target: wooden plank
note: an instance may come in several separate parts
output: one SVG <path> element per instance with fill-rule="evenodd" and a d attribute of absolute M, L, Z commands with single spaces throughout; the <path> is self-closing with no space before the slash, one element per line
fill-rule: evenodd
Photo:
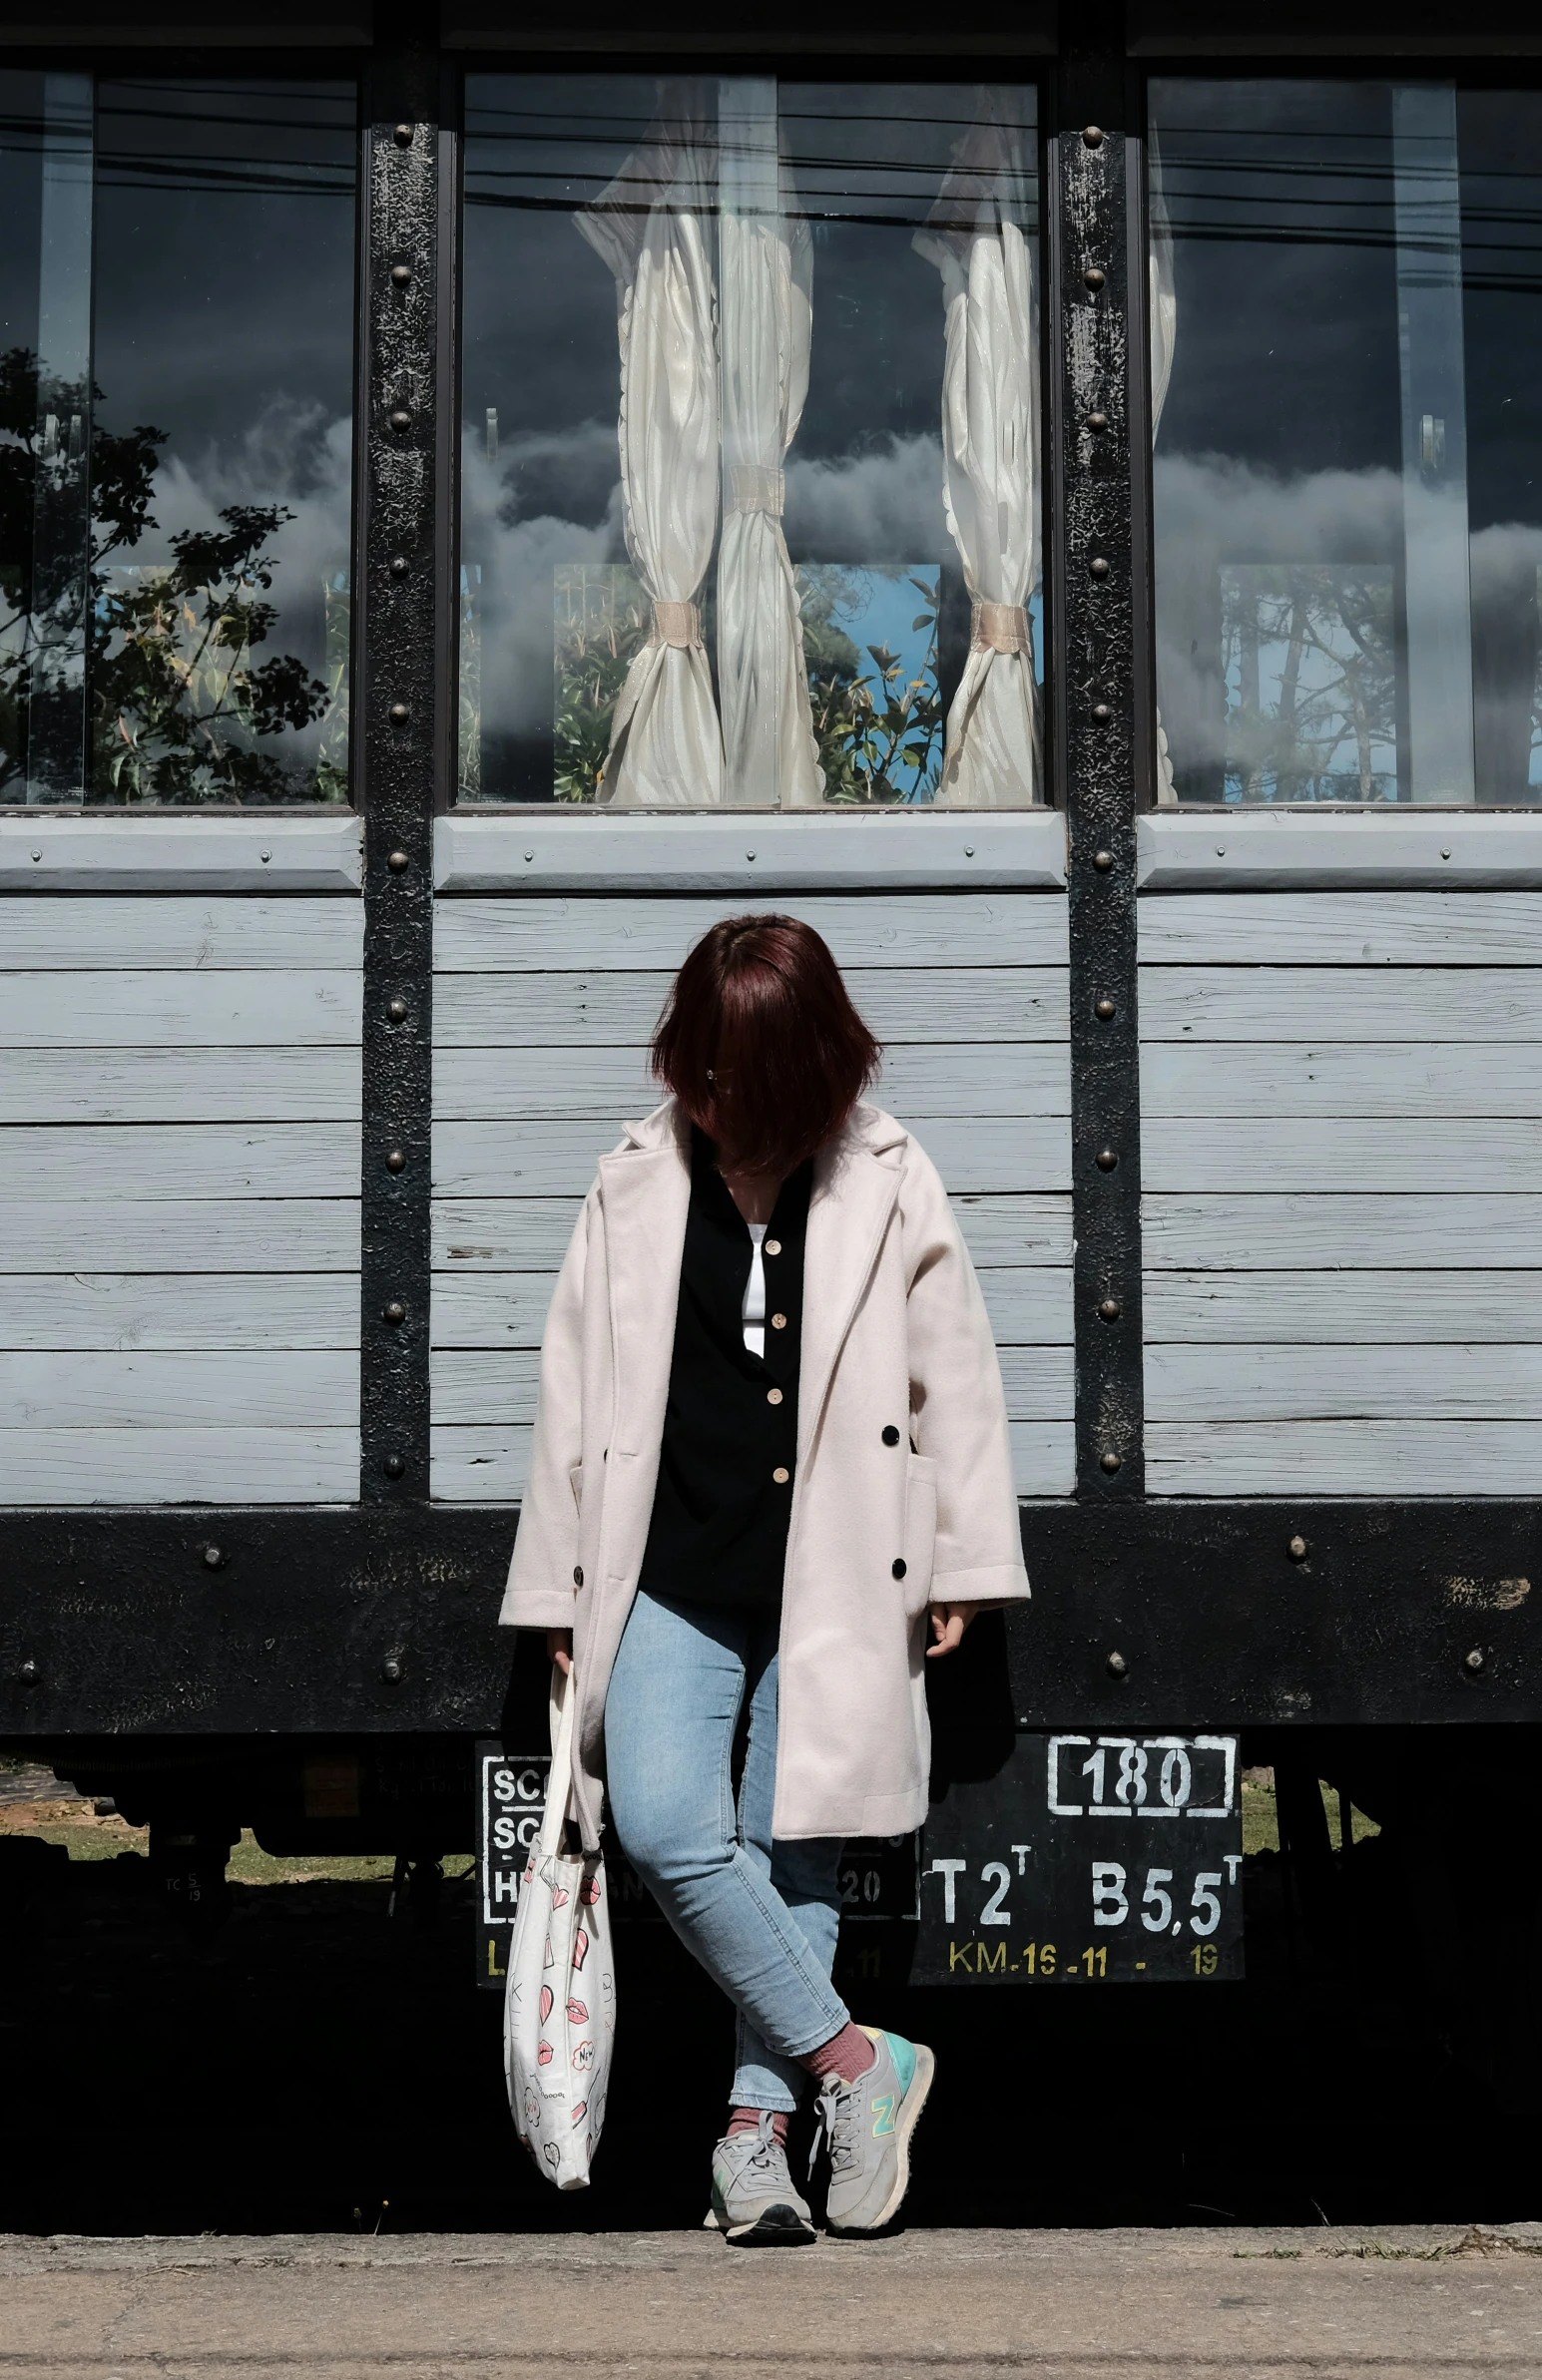
<path fill-rule="evenodd" d="M 1172 1041 L 1270 1043 L 1433 1042 L 1487 1045 L 1542 1042 L 1542 968 L 1208 967 L 1141 967 L 1139 990 L 1140 1029 L 1143 1042 Z"/>
<path fill-rule="evenodd" d="M 361 1113 L 361 1069 L 357 1046 L 300 1049 L 141 1051 L 0 1051 L 0 1124 L 181 1122 L 190 1116 L 209 1122 L 359 1120 Z"/>
<path fill-rule="evenodd" d="M 556 1269 L 563 1258 L 579 1209 L 573 1199 L 436 1199 L 432 1219 L 433 1266 L 454 1272 L 474 1265 L 498 1272 Z M 960 1197 L 953 1201 L 963 1235 L 977 1264 L 1067 1265 L 1071 1260 L 1070 1198 L 1060 1194 L 1001 1196 L 980 1194 Z"/>
<path fill-rule="evenodd" d="M 0 1271 L 30 1273 L 96 1268 L 106 1256 L 116 1269 L 158 1272 L 267 1272 L 278 1260 L 287 1271 L 356 1272 L 360 1261 L 358 1199 L 118 1200 L 98 1199 L 11 1202 L 0 1237 Z"/>
<path fill-rule="evenodd" d="M 178 1197 L 358 1197 L 361 1147 L 357 1126 L 344 1123 L 306 1125 L 86 1127 L 80 1126 L 0 1128 L 0 1198 L 76 1198 L 91 1186 L 105 1186 L 109 1200 Z"/>
<path fill-rule="evenodd" d="M 474 1425 L 489 1422 L 534 1422 L 539 1372 L 539 1353 L 533 1348 L 438 1348 L 432 1353 L 431 1410 L 435 1424 Z M 1001 1349 L 1000 1358 L 1009 1417 L 1024 1421 L 1071 1419 L 1074 1413 L 1073 1350 L 1066 1346 Z M 0 1357 L 0 1413 L 4 1412 L 4 1359 Z"/>
<path fill-rule="evenodd" d="M 1533 1422 L 1360 1420 L 1239 1424 L 1149 1423 L 1146 1434 L 1147 1491 L 1153 1495 L 1211 1497 L 1289 1495 L 1392 1497 L 1536 1496 L 1542 1489 L 1542 1438 Z"/>
<path fill-rule="evenodd" d="M 1216 1119 L 1198 1133 L 1192 1120 L 1158 1117 L 1142 1124 L 1142 1182 L 1151 1191 L 1542 1191 L 1542 1119 Z"/>
<path fill-rule="evenodd" d="M 96 973 L 16 973 L 6 979 L 5 1039 L 9 1049 L 124 1050 L 138 1048 L 298 1046 L 357 1043 L 361 1028 L 361 977 L 355 969 L 311 969 L 283 971 L 207 971 L 103 970 Z"/>
<path fill-rule="evenodd" d="M 134 816 L 111 810 L 33 809 L 20 816 L 0 816 L 0 887 L 32 897 L 56 893 L 270 893 L 322 895 L 356 891 L 362 880 L 362 817 L 339 804 L 325 813 L 287 813 L 272 809 L 236 816 L 189 810 L 145 810 Z"/>
<path fill-rule="evenodd" d="M 357 1499 L 360 1438 L 356 1427 L 327 1428 L 230 1428 L 166 1429 L 110 1428 L 0 1430 L 0 1504 L 17 1507 L 95 1505 L 348 1503 Z"/>
<path fill-rule="evenodd" d="M 645 1047 L 654 1033 L 672 980 L 668 973 L 592 972 L 449 974 L 436 979 L 433 1029 L 439 1047 L 541 1048 L 557 1044 L 572 1048 Z M 915 970 L 849 970 L 845 979 L 851 998 L 876 1037 L 887 1046 L 937 1042 L 1059 1041 L 1070 1031 L 1065 968 L 964 966 Z"/>
<path fill-rule="evenodd" d="M 0 1430 L 44 1427 L 74 1429 L 97 1426 L 214 1428 L 270 1426 L 357 1426 L 359 1398 L 359 1368 L 356 1352 L 274 1349 L 254 1351 L 16 1352 L 0 1353 Z"/>
<path fill-rule="evenodd" d="M 1542 1418 L 1542 1345 L 1422 1344 L 1386 1346 L 1147 1345 L 1144 1357 L 1147 1421 L 1252 1421 L 1349 1418 L 1518 1420 Z"/>
<path fill-rule="evenodd" d="M 359 1342 L 360 1307 L 357 1274 L 273 1273 L 259 1275 L 68 1273 L 0 1275 L 0 1348 L 116 1350 L 206 1348 L 235 1352 L 264 1348 L 357 1350 Z"/>
<path fill-rule="evenodd" d="M 435 1499 L 447 1502 L 514 1502 L 522 1496 L 528 1475 L 531 1425 L 511 1422 L 500 1425 L 435 1425 L 431 1431 L 430 1492 Z M 1044 1497 L 1069 1495 L 1075 1485 L 1075 1430 L 1071 1421 L 1019 1422 L 1010 1425 L 1015 1485 L 1019 1496 Z"/>
<path fill-rule="evenodd" d="M 584 1195 L 593 1182 L 599 1155 L 616 1144 L 591 1123 L 438 1122 L 431 1147 L 435 1192 L 447 1196 L 525 1195 Z M 1069 1190 L 1071 1164 L 1069 1122 L 1063 1118 L 907 1119 L 915 1137 L 952 1190 Z"/>
<path fill-rule="evenodd" d="M 647 1076 L 643 1053 L 622 1050 L 504 1049 L 447 1048 L 440 1043 L 434 1054 L 434 1120 L 596 1119 L 615 1137 L 621 1121 L 640 1119 L 659 1105 L 659 1086 Z M 980 1045 L 939 1044 L 891 1051 L 873 1096 L 878 1105 L 904 1120 L 907 1116 L 946 1117 L 1070 1115 L 1069 1048 L 1064 1044 Z"/>
<path fill-rule="evenodd" d="M 1064 814 L 1041 806 L 1015 810 L 888 809 L 863 816 L 849 806 L 751 814 L 731 808 L 646 814 L 611 808 L 577 809 L 561 803 L 512 817 L 465 804 L 434 820 L 433 879 L 435 890 L 480 896 L 513 893 L 714 895 L 735 909 L 747 898 L 820 893 L 923 892 L 939 890 L 1064 892 L 1068 840 Z"/>
<path fill-rule="evenodd" d="M 435 1272 L 432 1291 L 431 1334 L 436 1348 L 539 1347 L 556 1276 L 550 1271 L 503 1272 L 479 1270 L 465 1273 Z M 1073 1337 L 1072 1275 L 1068 1267 L 984 1267 L 978 1275 L 993 1329 L 999 1344 L 1068 1345 Z M 5 1343 L 6 1283 L 0 1278 L 0 1343 Z"/>
<path fill-rule="evenodd" d="M 1382 891 L 1529 890 L 1542 888 L 1542 848 L 1532 815 L 1415 805 L 1330 805 L 1285 803 L 1229 806 L 1205 813 L 1168 808 L 1145 812 L 1137 821 L 1137 886 L 1170 895 L 1218 890 L 1290 893 L 1352 890 L 1364 897 Z"/>
<path fill-rule="evenodd" d="M 1359 966 L 1536 966 L 1542 962 L 1542 893 L 1378 892 L 1372 897 L 1363 892 L 1172 894 L 1138 903 L 1141 963 Z"/>
<path fill-rule="evenodd" d="M 1416 1116 L 1533 1117 L 1542 1113 L 1542 1046 L 1511 1046 L 1491 1065 L 1460 1044 L 1260 1046 L 1214 1043 L 1199 1046 L 1149 1043 L 1141 1049 L 1142 1114 L 1149 1117 L 1299 1116 L 1387 1117 Z"/>
<path fill-rule="evenodd" d="M 362 957 L 362 906 L 356 898 L 308 898 L 35 895 L 0 899 L 0 971 L 334 969 L 360 966 Z"/>
<path fill-rule="evenodd" d="M 1143 1291 L 1144 1327 L 1149 1340 L 1206 1343 L 1387 1344 L 1458 1341 L 1523 1343 L 1542 1339 L 1542 1271 L 1382 1270 L 1330 1270 L 1147 1273 Z"/>
<path fill-rule="evenodd" d="M 1142 1206 L 1145 1263 L 1152 1270 L 1313 1269 L 1328 1266 L 1450 1268 L 1458 1257 L 1476 1267 L 1525 1269 L 1536 1264 L 1542 1220 L 1542 1196 L 1392 1195 L 1362 1197 L 1344 1194 L 1183 1197 L 1164 1193 L 1145 1196 Z"/>
<path fill-rule="evenodd" d="M 1068 963 L 1067 900 L 1053 893 L 942 893 L 762 897 L 603 897 L 588 896 L 440 899 L 435 902 L 435 971 L 477 973 L 581 968 L 677 970 L 692 945 L 724 915 L 771 912 L 794 915 L 822 934 L 842 968 L 916 969 L 957 965 L 1064 966 Z"/>

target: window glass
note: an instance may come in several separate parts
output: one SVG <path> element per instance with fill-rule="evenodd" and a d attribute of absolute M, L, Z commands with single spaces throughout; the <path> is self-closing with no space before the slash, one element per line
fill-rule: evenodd
<path fill-rule="evenodd" d="M 1037 187 L 1033 91 L 714 78 L 472 76 L 466 98 L 460 598 L 460 799 L 640 807 L 1018 806 L 1041 800 Z"/>
<path fill-rule="evenodd" d="M 1537 602 L 1541 550 L 1542 99 L 1530 94 L 1460 94 L 1451 83 L 1162 81 L 1152 84 L 1151 251 L 1160 798 L 1189 802 L 1531 803 L 1542 797 Z"/>
<path fill-rule="evenodd" d="M 278 81 L 0 75 L 0 303 L 5 315 L 0 371 L 0 589 L 7 613 L 0 631 L 0 801 L 262 805 L 347 799 L 356 97 L 350 84 Z"/>

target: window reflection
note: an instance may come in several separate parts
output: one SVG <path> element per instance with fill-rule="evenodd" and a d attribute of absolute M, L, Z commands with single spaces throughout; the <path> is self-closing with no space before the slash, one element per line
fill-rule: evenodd
<path fill-rule="evenodd" d="M 460 601 L 460 798 L 622 806 L 1015 804 L 1041 799 L 1036 200 L 1033 93 L 706 78 L 483 76 L 467 83 Z"/>
<path fill-rule="evenodd" d="M 354 95 L 348 85 L 147 78 L 96 83 L 83 74 L 0 74 L 0 801 L 219 804 L 347 799 L 354 151 Z"/>
<path fill-rule="evenodd" d="M 1160 798 L 1183 801 L 1531 802 L 1542 792 L 1537 617 L 1542 507 L 1535 485 L 1539 266 L 1538 100 L 1527 95 L 1457 94 L 1452 84 L 1160 82 L 1152 85 L 1152 252 Z"/>
<path fill-rule="evenodd" d="M 98 86 L 95 357 L 97 434 L 113 467 L 94 473 L 92 523 L 91 798 L 101 801 L 259 803 L 347 799 L 355 95 L 349 85 L 145 79 Z"/>

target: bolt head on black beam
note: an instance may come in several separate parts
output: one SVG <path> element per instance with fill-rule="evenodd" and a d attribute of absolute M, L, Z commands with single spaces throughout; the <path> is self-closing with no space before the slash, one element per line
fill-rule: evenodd
<path fill-rule="evenodd" d="M 1099 849 L 1094 852 L 1092 863 L 1094 869 L 1101 873 L 1106 873 L 1112 870 L 1114 863 L 1114 854 L 1107 849 Z"/>
<path fill-rule="evenodd" d="M 19 1665 L 18 1676 L 23 1687 L 29 1689 L 37 1685 L 42 1677 L 39 1664 L 34 1659 L 28 1658 Z"/>
<path fill-rule="evenodd" d="M 406 148 L 411 146 L 414 136 L 414 127 L 407 123 L 398 123 L 394 128 L 393 138 L 398 147 Z"/>
<path fill-rule="evenodd" d="M 1118 1164 L 1118 1154 L 1111 1149 L 1105 1148 L 1097 1153 L 1095 1163 L 1098 1169 L 1106 1174 L 1115 1170 Z"/>
<path fill-rule="evenodd" d="M 409 857 L 406 851 L 401 849 L 393 849 L 387 856 L 387 866 L 390 871 L 398 874 L 406 871 L 409 866 Z"/>
<path fill-rule="evenodd" d="M 1095 1014 L 1099 1020 L 1106 1022 L 1113 1020 L 1117 1014 L 1116 1002 L 1106 996 L 1099 999 L 1095 1004 Z"/>
<path fill-rule="evenodd" d="M 405 407 L 398 406 L 392 409 L 389 416 L 390 426 L 398 432 L 404 432 L 411 427 L 413 417 L 411 411 Z"/>
<path fill-rule="evenodd" d="M 1481 1650 L 1474 1648 L 1465 1655 L 1463 1665 L 1467 1671 L 1475 1674 L 1481 1671 L 1485 1665 L 1485 1656 Z"/>
<path fill-rule="evenodd" d="M 398 1025 L 406 1021 L 409 1012 L 407 1000 L 397 995 L 387 1003 L 386 1012 L 387 1020 L 394 1025 Z"/>
<path fill-rule="evenodd" d="M 405 1468 L 404 1460 L 398 1453 L 385 1456 L 382 1466 L 385 1476 L 392 1479 L 398 1479 L 403 1476 Z"/>
<path fill-rule="evenodd" d="M 399 1300 L 390 1300 L 382 1310 L 382 1319 L 388 1324 L 394 1327 L 403 1323 L 406 1317 L 406 1308 L 404 1303 Z"/>
<path fill-rule="evenodd" d="M 1111 1296 L 1101 1300 L 1098 1307 L 1099 1316 L 1106 1324 L 1120 1319 L 1121 1309 L 1119 1301 Z"/>
<path fill-rule="evenodd" d="M 204 1567 L 211 1572 L 219 1571 L 224 1567 L 226 1558 L 222 1548 L 216 1544 L 209 1544 L 204 1548 L 202 1557 Z"/>
<path fill-rule="evenodd" d="M 1128 1672 L 1128 1665 L 1123 1655 L 1117 1650 L 1109 1654 L 1105 1666 L 1108 1674 L 1117 1679 L 1124 1678 Z"/>
<path fill-rule="evenodd" d="M 1102 147 L 1105 137 L 1103 129 L 1094 123 L 1085 127 L 1081 136 L 1084 144 L 1090 150 L 1096 150 Z"/>
<path fill-rule="evenodd" d="M 1119 1472 L 1122 1467 L 1122 1459 L 1118 1453 L 1112 1450 L 1106 1450 L 1100 1458 L 1100 1466 L 1103 1472 L 1111 1476 Z"/>
<path fill-rule="evenodd" d="M 1106 431 L 1109 425 L 1108 416 L 1103 410 L 1095 410 L 1087 415 L 1087 426 L 1090 431 L 1096 434 Z"/>
<path fill-rule="evenodd" d="M 1289 1559 L 1295 1563 L 1304 1562 L 1310 1551 L 1308 1541 L 1302 1536 L 1294 1533 L 1287 1543 L 1286 1551 Z"/>
<path fill-rule="evenodd" d="M 397 1176 L 404 1170 L 406 1163 L 405 1152 L 399 1148 L 393 1148 L 387 1154 L 384 1161 L 387 1171 Z"/>
<path fill-rule="evenodd" d="M 399 262 L 392 266 L 390 276 L 393 283 L 398 287 L 404 287 L 410 283 L 412 276 L 410 267 L 404 263 Z"/>
<path fill-rule="evenodd" d="M 1095 556 L 1090 559 L 1087 566 L 1090 577 L 1099 582 L 1106 581 L 1110 573 L 1110 564 L 1104 556 Z"/>

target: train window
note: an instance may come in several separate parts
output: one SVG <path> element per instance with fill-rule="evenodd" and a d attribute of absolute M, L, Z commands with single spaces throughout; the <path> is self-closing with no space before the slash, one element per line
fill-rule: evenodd
<path fill-rule="evenodd" d="M 460 589 L 459 799 L 597 804 L 631 808 L 1020 806 L 1042 800 L 1036 113 L 1031 88 L 688 78 L 473 75 L 466 89 Z"/>
<path fill-rule="evenodd" d="M 1537 599 L 1542 546 L 1542 94 L 1457 91 L 1451 82 L 1180 80 L 1152 84 L 1150 207 L 1160 799 L 1183 802 L 1535 803 L 1542 800 L 1542 715 Z"/>
<path fill-rule="evenodd" d="M 351 83 L 0 73 L 0 803 L 220 806 L 347 800 L 356 97 Z"/>

